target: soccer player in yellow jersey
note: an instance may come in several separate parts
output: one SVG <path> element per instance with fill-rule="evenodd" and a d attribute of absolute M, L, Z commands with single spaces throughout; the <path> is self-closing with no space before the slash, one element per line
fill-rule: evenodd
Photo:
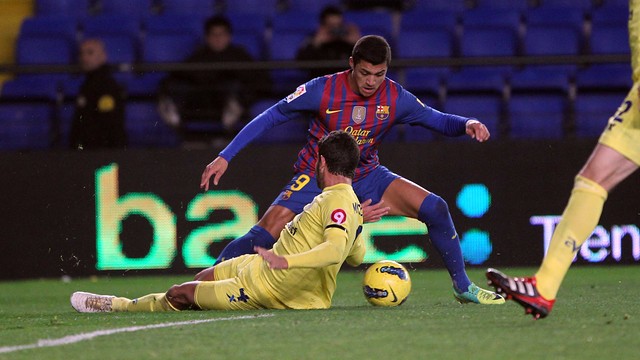
<path fill-rule="evenodd" d="M 532 277 L 510 277 L 494 269 L 488 269 L 486 274 L 490 284 L 509 299 L 513 299 L 525 308 L 527 314 L 532 314 L 536 319 L 546 317 L 551 311 L 561 284 L 578 250 L 591 234 L 598 223 L 604 203 L 610 191 L 640 167 L 640 38 L 640 0 L 630 0 L 628 29 L 631 52 L 632 75 L 634 84 L 622 104 L 608 122 L 593 152 L 576 177 L 574 187 L 561 219 L 554 232 L 546 255 L 537 273 Z"/>
<path fill-rule="evenodd" d="M 79 312 L 142 311 L 146 312 L 197 309 L 243 310 L 248 309 L 316 309 L 329 308 L 336 285 L 336 276 L 343 262 L 356 266 L 361 264 L 365 253 L 364 243 L 359 235 L 362 228 L 363 218 L 360 203 L 351 186 L 351 182 L 360 156 L 358 145 L 352 136 L 343 131 L 333 131 L 319 141 L 316 174 L 318 185 L 322 190 L 282 231 L 272 250 L 256 248 L 257 254 L 245 255 L 225 261 L 196 275 L 196 279 L 210 278 L 214 281 L 193 281 L 173 286 L 165 293 L 151 294 L 132 300 L 126 298 L 79 292 L 72 293 L 71 304 Z"/>

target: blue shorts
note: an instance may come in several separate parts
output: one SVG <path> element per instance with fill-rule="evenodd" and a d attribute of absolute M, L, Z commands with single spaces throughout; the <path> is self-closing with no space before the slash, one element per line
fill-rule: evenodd
<path fill-rule="evenodd" d="M 295 175 L 289 183 L 284 188 L 272 205 L 279 205 L 287 208 L 297 214 L 302 212 L 304 206 L 311 202 L 315 196 L 321 193 L 316 181 L 316 177 L 303 173 Z M 353 183 L 353 187 L 356 194 L 361 202 L 371 199 L 374 204 L 379 202 L 390 183 L 400 177 L 383 166 L 379 166 L 363 178 Z"/>

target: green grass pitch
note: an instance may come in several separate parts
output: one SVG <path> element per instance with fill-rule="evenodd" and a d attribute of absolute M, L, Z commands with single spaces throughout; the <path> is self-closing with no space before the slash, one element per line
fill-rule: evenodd
<path fill-rule="evenodd" d="M 171 284 L 186 281 L 190 277 L 109 277 L 94 279 L 74 279 L 70 282 L 43 280 L 0 282 L 0 359 L 343 359 L 638 359 L 640 355 L 640 268 L 636 266 L 598 267 L 575 267 L 569 271 L 552 314 L 546 319 L 535 321 L 513 302 L 498 306 L 460 305 L 453 298 L 448 275 L 442 270 L 411 270 L 413 289 L 406 303 L 397 308 L 376 308 L 366 302 L 359 287 L 364 272 L 343 271 L 339 275 L 337 289 L 331 310 L 301 311 L 279 311 L 269 310 L 245 312 L 203 311 L 199 312 L 78 314 L 69 306 L 69 295 L 78 290 L 133 297 L 166 290 Z M 212 319 L 226 320 L 111 334 L 105 333 L 110 330 L 187 321 Z M 34 343 L 94 333 L 102 330 L 104 335 L 70 344 L 34 348 Z M 469 269 L 469 275 L 480 285 L 485 285 L 483 269 Z M 528 275 L 534 269 L 500 269 L 512 275 Z"/>

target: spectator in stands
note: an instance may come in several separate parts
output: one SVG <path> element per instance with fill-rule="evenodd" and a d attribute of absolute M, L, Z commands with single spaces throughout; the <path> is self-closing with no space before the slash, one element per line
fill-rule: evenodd
<path fill-rule="evenodd" d="M 115 80 L 107 63 L 108 59 L 104 44 L 100 39 L 87 39 L 80 44 L 79 55 L 79 62 L 85 77 L 76 100 L 76 107 L 70 135 L 70 146 L 74 149 L 121 148 L 126 147 L 127 139 L 124 122 L 125 102 L 125 91 Z"/>
<path fill-rule="evenodd" d="M 225 132 L 233 133 L 237 123 L 246 115 L 246 110 L 261 90 L 267 91 L 269 82 L 266 73 L 261 71 L 233 70 L 195 70 L 189 71 L 172 72 L 161 84 L 160 93 L 160 113 L 165 121 L 173 126 L 178 126 L 190 120 L 205 120 L 220 121 Z M 245 48 L 232 42 L 232 26 L 228 19 L 222 16 L 213 16 L 204 23 L 205 43 L 187 58 L 184 62 L 191 63 L 213 63 L 254 61 L 253 57 L 249 54 Z"/>
<path fill-rule="evenodd" d="M 311 36 L 309 36 L 296 55 L 297 60 L 340 60 L 349 59 L 354 45 L 361 36 L 359 28 L 354 24 L 346 23 L 344 19 L 343 13 L 338 7 L 332 6 L 327 6 L 322 11 L 319 18 L 319 25 L 315 33 Z M 325 68 L 311 69 L 308 74 L 312 77 L 317 77 L 348 69 L 346 62 L 343 67 L 337 68 Z"/>

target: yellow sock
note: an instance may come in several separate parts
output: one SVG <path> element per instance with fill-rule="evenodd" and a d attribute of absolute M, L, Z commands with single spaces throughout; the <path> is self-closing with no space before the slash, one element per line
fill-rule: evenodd
<path fill-rule="evenodd" d="M 536 275 L 538 293 L 548 300 L 555 299 L 561 284 L 578 250 L 591 234 L 597 225 L 600 218 L 603 206 L 608 194 L 606 190 L 595 182 L 581 176 L 577 176 L 569 201 L 560 221 L 555 229 L 546 255 Z"/>
<path fill-rule="evenodd" d="M 151 294 L 135 299 L 131 300 L 127 298 L 117 297 L 112 299 L 112 307 L 113 311 L 140 312 L 176 311 L 180 311 L 172 306 L 166 297 L 166 293 L 154 293 L 156 294 Z"/>

